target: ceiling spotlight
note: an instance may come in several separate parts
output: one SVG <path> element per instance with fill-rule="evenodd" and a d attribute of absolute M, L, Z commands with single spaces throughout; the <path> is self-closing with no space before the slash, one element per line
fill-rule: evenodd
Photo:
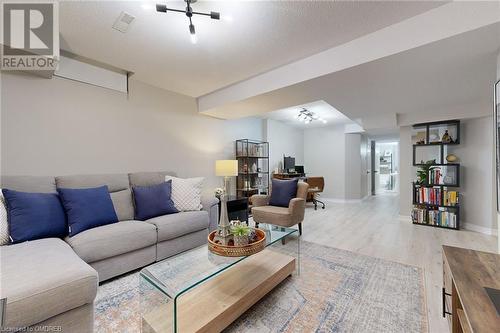
<path fill-rule="evenodd" d="M 142 5 L 141 3 L 141 8 L 144 10 L 150 10 L 154 7 L 151 4 L 147 3 L 143 3 Z"/>
<path fill-rule="evenodd" d="M 301 108 L 303 109 L 299 111 L 299 113 L 294 117 L 300 121 L 304 121 L 305 124 L 308 124 L 316 120 L 321 122 L 325 124 L 327 122 L 326 121 L 313 112 L 308 110 L 304 108 Z"/>
<path fill-rule="evenodd" d="M 220 18 L 220 13 L 211 11 L 210 13 L 206 13 L 198 12 L 193 11 L 191 4 L 195 3 L 198 0 L 184 0 L 187 5 L 185 10 L 181 10 L 177 9 L 167 8 L 167 6 L 162 4 L 157 4 L 156 7 L 157 12 L 165 13 L 168 11 L 184 13 L 188 17 L 189 21 L 189 27 L 191 42 L 196 45 L 197 39 L 195 33 L 195 28 L 193 24 L 192 19 L 193 15 L 197 15 L 208 16 L 212 19 L 219 20 Z"/>
<path fill-rule="evenodd" d="M 230 23 L 233 22 L 233 17 L 230 15 L 226 15 L 222 16 L 222 19 L 225 21 Z"/>

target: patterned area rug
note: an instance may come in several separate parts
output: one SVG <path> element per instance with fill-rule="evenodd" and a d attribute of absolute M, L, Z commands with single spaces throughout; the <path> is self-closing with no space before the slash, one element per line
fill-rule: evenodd
<path fill-rule="evenodd" d="M 301 274 L 287 279 L 226 329 L 225 332 L 414 332 L 428 332 L 422 269 L 307 242 L 301 242 Z M 138 273 L 136 272 L 105 283 L 99 287 L 96 303 L 95 327 L 96 332 L 140 332 L 140 302 Z M 284 246 L 280 245 L 272 248 L 281 252 L 293 254 L 296 249 L 295 241 L 290 241 Z"/>

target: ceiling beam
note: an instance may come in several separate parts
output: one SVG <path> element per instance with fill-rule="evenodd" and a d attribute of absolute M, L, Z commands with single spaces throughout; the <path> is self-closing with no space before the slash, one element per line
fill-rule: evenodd
<path fill-rule="evenodd" d="M 217 109 L 222 106 L 231 104 L 279 89 L 365 63 L 402 52 L 489 25 L 500 21 L 500 2 L 495 1 L 485 2 L 452 2 L 349 42 L 314 55 L 256 76 L 197 98 L 198 110 L 217 117 Z M 229 118 L 236 118 L 253 115 L 248 110 L 240 114 L 236 114 Z"/>

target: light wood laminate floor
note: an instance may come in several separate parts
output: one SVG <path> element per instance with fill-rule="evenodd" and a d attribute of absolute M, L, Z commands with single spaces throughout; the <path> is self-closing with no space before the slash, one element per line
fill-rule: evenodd
<path fill-rule="evenodd" d="M 306 216 L 303 225 L 303 240 L 407 264 L 418 266 L 424 268 L 427 306 L 430 332 L 449 332 L 447 321 L 442 316 L 441 294 L 442 282 L 442 244 L 449 245 L 491 252 L 495 252 L 497 247 L 497 237 L 464 230 L 457 231 L 413 225 L 408 221 L 399 220 L 399 197 L 395 194 L 388 193 L 371 197 L 360 203 L 341 204 L 328 202 L 325 210 L 319 209 L 315 211 L 309 203 L 306 209 Z"/>

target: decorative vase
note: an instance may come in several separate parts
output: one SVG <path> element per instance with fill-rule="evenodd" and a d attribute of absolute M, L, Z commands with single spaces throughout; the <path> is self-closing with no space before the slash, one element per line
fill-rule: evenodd
<path fill-rule="evenodd" d="M 235 247 L 236 246 L 244 246 L 248 245 L 249 241 L 248 236 L 246 235 L 242 236 L 234 235 L 233 238 Z"/>
<path fill-rule="evenodd" d="M 457 156 L 453 154 L 450 154 L 446 156 L 446 158 L 447 162 L 452 163 L 457 161 L 458 159 L 458 157 Z"/>

